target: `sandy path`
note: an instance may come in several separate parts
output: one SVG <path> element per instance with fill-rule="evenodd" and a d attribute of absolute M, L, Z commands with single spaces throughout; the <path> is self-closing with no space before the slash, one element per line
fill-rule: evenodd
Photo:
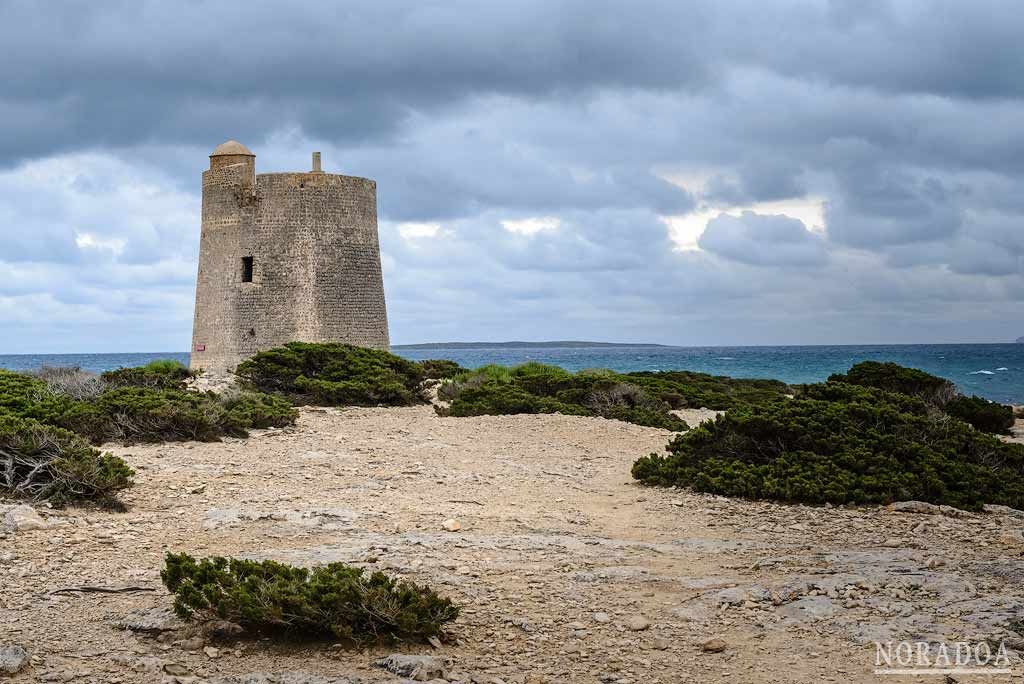
<path fill-rule="evenodd" d="M 670 433 L 614 421 L 562 416 L 438 417 L 427 406 L 403 409 L 304 410 L 297 428 L 213 444 L 170 444 L 114 449 L 139 470 L 126 513 L 52 512 L 56 529 L 12 534 L 0 540 L 0 642 L 23 643 L 37 659 L 24 681 L 160 682 L 155 669 L 170 661 L 201 677 L 288 671 L 392 682 L 398 678 L 372 666 L 373 659 L 397 650 L 450 657 L 449 680 L 471 682 L 743 682 L 876 681 L 874 640 L 909 638 L 952 640 L 1004 635 L 999 627 L 1024 608 L 1021 519 L 994 515 L 955 517 L 890 512 L 884 509 L 826 509 L 747 502 L 637 486 L 628 474 L 635 457 L 663 447 Z M 216 645 L 221 651 L 211 659 L 187 629 L 152 638 L 110 626 L 133 611 L 170 605 L 164 592 L 46 596 L 53 589 L 84 584 L 159 586 L 158 573 L 165 550 L 278 559 L 298 563 L 345 561 L 388 570 L 431 585 L 466 607 L 443 647 L 372 648 L 368 650 L 250 641 Z M 716 636 L 728 644 L 723 653 L 704 653 L 700 644 Z M 460 532 L 443 530 L 447 518 L 459 520 Z"/>

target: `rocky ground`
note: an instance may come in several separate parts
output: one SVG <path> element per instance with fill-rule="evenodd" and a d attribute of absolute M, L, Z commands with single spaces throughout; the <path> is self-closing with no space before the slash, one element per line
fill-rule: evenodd
<path fill-rule="evenodd" d="M 477 683 L 570 682 L 814 682 L 921 681 L 875 674 L 875 640 L 973 641 L 993 639 L 1024 650 L 1024 640 L 1006 625 L 1024 611 L 1024 514 L 1009 510 L 974 515 L 936 507 L 878 508 L 813 508 L 731 500 L 633 484 L 628 469 L 637 456 L 663 448 L 670 433 L 615 421 L 561 416 L 438 418 L 428 406 L 402 409 L 303 410 L 298 426 L 220 443 L 110 447 L 139 471 L 124 513 L 38 508 L 43 520 L 0 535 L 0 669 L 24 657 L 6 644 L 23 646 L 29 659 L 12 681 L 139 682 L 399 682 L 405 676 Z M 433 586 L 465 607 L 443 644 L 355 649 L 335 645 L 223 639 L 167 617 L 170 600 L 158 581 L 163 554 L 170 550 L 202 555 L 231 555 L 308 564 L 342 561 L 389 571 Z M 381 668 L 374 662 L 395 652 L 429 657 Z M 127 590 L 116 593 L 71 590 L 82 586 Z"/>

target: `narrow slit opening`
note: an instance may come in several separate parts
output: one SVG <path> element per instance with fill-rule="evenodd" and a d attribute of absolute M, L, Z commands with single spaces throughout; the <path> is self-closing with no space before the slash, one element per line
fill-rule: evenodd
<path fill-rule="evenodd" d="M 253 256 L 242 257 L 242 282 L 253 282 Z"/>

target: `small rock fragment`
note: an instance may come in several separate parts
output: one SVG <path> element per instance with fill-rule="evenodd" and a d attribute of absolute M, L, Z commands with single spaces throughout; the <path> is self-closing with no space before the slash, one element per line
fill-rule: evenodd
<path fill-rule="evenodd" d="M 13 644 L 0 645 L 0 674 L 16 674 L 26 667 L 29 662 L 29 656 L 27 652 L 21 645 Z"/>
<path fill-rule="evenodd" d="M 162 669 L 165 674 L 176 676 L 187 676 L 191 674 L 188 668 L 178 663 L 171 662 L 163 663 Z"/>
<path fill-rule="evenodd" d="M 240 625 L 226 620 L 219 620 L 210 622 L 206 626 L 206 630 L 209 637 L 218 640 L 232 640 L 242 635 L 244 631 Z"/>
<path fill-rule="evenodd" d="M 155 608 L 153 609 L 134 611 L 117 620 L 112 624 L 115 628 L 144 633 L 157 634 L 176 630 L 183 627 L 184 623 L 174 615 L 173 611 L 163 608 Z"/>
<path fill-rule="evenodd" d="M 10 531 L 19 532 L 31 530 L 43 530 L 48 529 L 53 526 L 45 520 L 37 513 L 35 509 L 28 505 L 22 504 L 8 510 L 4 518 L 5 525 Z"/>
<path fill-rule="evenodd" d="M 628 629 L 632 631 L 642 631 L 647 630 L 650 626 L 650 622 L 642 616 L 632 616 L 627 619 L 625 624 Z"/>
<path fill-rule="evenodd" d="M 702 643 L 701 646 L 702 651 L 709 653 L 719 653 L 725 651 L 727 647 L 727 643 L 721 638 L 712 638 Z"/>
<path fill-rule="evenodd" d="M 427 681 L 437 678 L 443 678 L 444 660 L 435 656 L 392 654 L 376 661 L 376 665 L 396 675 L 409 678 L 415 681 Z"/>
<path fill-rule="evenodd" d="M 461 529 L 461 525 L 458 520 L 454 519 L 448 519 L 443 522 L 442 527 L 446 530 L 452 532 L 458 531 Z"/>
<path fill-rule="evenodd" d="M 205 641 L 200 637 L 193 637 L 191 638 L 185 639 L 175 643 L 175 645 L 186 651 L 197 651 L 203 648 Z"/>

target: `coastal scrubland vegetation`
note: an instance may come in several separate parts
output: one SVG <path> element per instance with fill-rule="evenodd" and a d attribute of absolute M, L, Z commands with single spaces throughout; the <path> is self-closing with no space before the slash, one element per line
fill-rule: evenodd
<path fill-rule="evenodd" d="M 46 499 L 58 506 L 74 503 L 91 502 L 108 507 L 118 507 L 116 494 L 130 485 L 133 472 L 122 459 L 100 452 L 83 439 L 69 431 L 28 418 L 22 418 L 0 410 L 0 494 L 14 498 L 37 500 Z"/>
<path fill-rule="evenodd" d="M 975 396 L 968 397 L 958 394 L 954 384 L 948 380 L 917 369 L 909 368 L 890 362 L 863 361 L 856 364 L 845 374 L 834 374 L 828 378 L 828 382 L 842 382 L 881 389 L 914 397 L 985 432 L 1005 434 L 1015 423 L 1013 408 Z"/>
<path fill-rule="evenodd" d="M 246 437 L 248 429 L 286 426 L 294 423 L 297 413 L 289 403 L 277 397 L 257 392 L 231 391 L 220 394 L 187 390 L 186 383 L 193 373 L 179 363 L 160 361 L 143 367 L 120 369 L 97 376 L 75 369 L 43 369 L 35 375 L 0 370 L 0 411 L 72 431 L 94 443 L 109 441 L 144 442 L 198 440 L 214 441 L 224 436 Z"/>
<path fill-rule="evenodd" d="M 618 373 L 605 369 L 582 370 L 575 373 L 553 366 L 531 362 L 516 367 L 488 366 L 455 375 L 439 387 L 439 398 L 451 402 L 447 408 L 437 407 L 441 415 L 464 416 L 525 413 L 558 413 L 602 417 L 676 431 L 688 429 L 685 421 L 672 413 L 673 409 L 702 407 L 724 409 L 783 396 L 790 390 L 786 384 L 777 381 L 736 379 L 684 371 Z"/>
<path fill-rule="evenodd" d="M 189 555 L 168 553 L 160 576 L 168 590 L 174 594 L 174 610 L 182 618 L 227 620 L 254 634 L 286 635 L 359 642 L 413 640 L 422 641 L 440 634 L 445 624 L 457 618 L 460 608 L 428 587 L 395 579 L 381 572 L 365 573 L 362 569 L 341 563 L 333 563 L 310 569 L 296 567 L 272 561 L 256 561 L 217 557 L 196 559 Z"/>
<path fill-rule="evenodd" d="M 119 491 L 130 485 L 132 472 L 122 459 L 98 451 L 92 445 L 108 441 L 143 442 L 196 440 L 213 442 L 225 436 L 246 436 L 251 428 L 281 427 L 293 424 L 298 414 L 288 402 L 267 394 L 234 390 L 219 394 L 187 390 L 186 383 L 193 375 L 186 367 L 173 362 L 156 362 L 143 367 L 122 369 L 97 375 L 74 368 L 43 368 L 33 374 L 0 371 L 0 492 L 19 498 L 46 499 L 56 504 L 87 500 L 112 505 Z"/>
<path fill-rule="evenodd" d="M 609 418 L 677 431 L 688 428 L 684 421 L 670 412 L 674 409 L 692 407 L 727 408 L 783 395 L 790 390 L 784 383 L 770 380 L 743 380 L 682 371 L 667 372 L 617 373 L 599 368 L 572 373 L 558 367 L 532 362 L 513 367 L 492 365 L 470 371 L 449 360 L 411 361 L 387 352 L 348 345 L 298 342 L 260 353 L 239 365 L 236 373 L 245 387 L 285 397 L 294 404 L 377 406 L 402 406 L 428 402 L 425 380 L 442 380 L 437 397 L 451 405 L 437 407 L 439 414 L 453 416 L 554 413 Z"/>
<path fill-rule="evenodd" d="M 887 503 L 908 498 L 974 510 L 989 502 L 1024 509 L 1024 445 L 1006 443 L 984 431 L 990 414 L 1000 418 L 1010 409 L 975 398 L 958 397 L 952 383 L 917 370 L 873 361 L 855 365 L 849 373 L 830 377 L 827 382 L 796 387 L 794 398 L 746 404 L 671 440 L 664 454 L 652 454 L 638 460 L 631 469 L 635 478 L 647 484 L 680 486 L 722 495 L 813 503 Z M 994 419 L 992 427 L 1003 425 Z"/>
<path fill-rule="evenodd" d="M 313 343 L 293 342 L 281 347 L 261 352 L 237 366 L 236 374 L 244 385 L 253 389 L 282 396 L 297 404 L 336 406 L 403 406 L 427 402 L 423 381 L 451 376 L 463 370 L 455 363 L 447 360 L 411 361 L 385 351 L 338 343 Z"/>

